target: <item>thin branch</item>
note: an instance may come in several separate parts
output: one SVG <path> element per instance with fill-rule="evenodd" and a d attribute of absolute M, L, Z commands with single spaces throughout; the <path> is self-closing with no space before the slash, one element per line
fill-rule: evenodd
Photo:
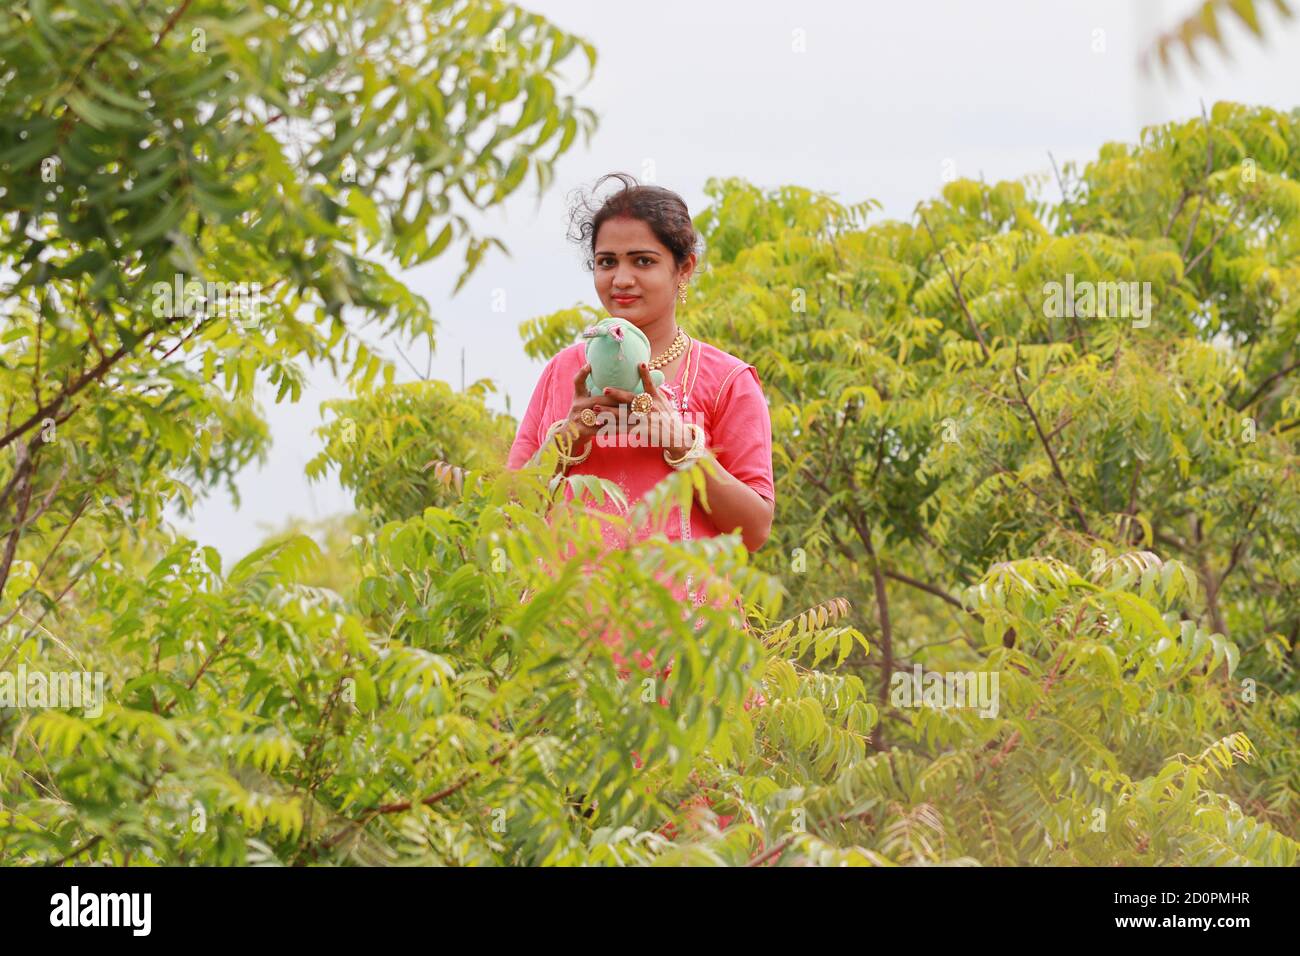
<path fill-rule="evenodd" d="M 28 520 L 29 524 L 34 523 L 49 509 L 59 488 L 65 479 L 69 469 L 69 462 L 65 460 L 59 473 L 55 478 L 37 510 Z"/>
<path fill-rule="evenodd" d="M 110 368 L 130 351 L 130 347 L 124 344 L 111 355 L 103 359 L 92 369 L 84 373 L 73 383 L 64 387 L 56 397 L 37 410 L 27 419 L 0 438 L 0 449 L 4 448 L 41 421 L 57 410 L 70 398 L 78 393 L 87 385 L 101 378 Z"/>
<path fill-rule="evenodd" d="M 39 568 L 33 581 L 23 593 L 19 595 L 12 610 L 0 623 L 0 629 L 6 626 L 19 611 L 27 596 L 34 592 L 44 573 L 61 547 L 63 542 L 81 515 L 91 499 L 91 495 L 87 495 L 64 529 L 53 548 Z M 65 472 L 68 467 L 65 463 Z"/>
<path fill-rule="evenodd" d="M 40 386 L 41 350 L 42 344 L 44 320 L 44 306 L 48 305 L 48 298 L 42 294 L 42 308 L 38 309 L 38 321 L 36 331 L 34 366 L 32 381 L 32 387 L 36 406 L 40 407 L 43 401 Z"/>
<path fill-rule="evenodd" d="M 1133 473 L 1130 484 L 1128 505 L 1125 513 L 1131 517 L 1136 516 L 1138 483 L 1142 469 L 1142 462 L 1139 458 L 1135 464 Z"/>
<path fill-rule="evenodd" d="M 1162 236 L 1167 238 L 1179 214 L 1181 213 L 1192 193 L 1191 191 L 1184 189 L 1166 225 L 1162 231 Z"/>
<path fill-rule="evenodd" d="M 783 853 L 796 838 L 796 834 L 791 834 L 749 861 L 745 866 L 750 867 L 761 866 L 769 860 Z M 831 818 L 818 826 L 819 829 L 833 825 L 846 823 L 857 819 L 870 817 L 873 811 L 868 810 L 856 812 L 841 814 Z"/>
<path fill-rule="evenodd" d="M 404 812 L 413 808 L 417 803 L 408 800 L 378 806 L 368 811 L 361 817 L 352 821 L 333 836 L 327 839 L 323 845 L 325 849 L 331 849 L 352 832 L 362 829 L 378 815 Z M 480 775 L 481 771 L 476 770 L 471 772 L 446 788 L 419 800 L 417 805 L 432 805 L 452 795 L 465 787 Z M 495 766 L 514 750 L 522 740 L 516 737 L 503 752 L 490 760 L 488 765 Z"/>
<path fill-rule="evenodd" d="M 1243 202 L 1237 201 L 1234 205 L 1224 222 L 1212 237 L 1210 241 L 1206 246 L 1188 265 L 1184 272 L 1185 277 L 1191 273 L 1196 267 L 1215 247 L 1233 221 Z"/>
<path fill-rule="evenodd" d="M 97 845 L 102 839 L 102 835 L 96 835 L 79 847 L 71 851 L 63 857 L 58 860 L 48 864 L 48 866 L 60 866 Z"/>
<path fill-rule="evenodd" d="M 974 333 L 980 345 L 985 361 L 989 360 L 989 351 L 982 333 L 970 312 L 961 290 L 960 284 L 949 266 L 943 253 L 939 248 L 933 232 L 925 216 L 921 213 L 920 218 L 932 242 L 956 295 L 958 303 L 970 327 Z"/>
<path fill-rule="evenodd" d="M 18 454 L 19 461 L 10 480 L 0 493 L 0 506 L 4 505 L 15 487 L 22 481 L 28 470 L 34 467 L 31 462 L 34 453 L 42 442 L 39 436 L 35 436 L 27 445 L 26 449 Z"/>
<path fill-rule="evenodd" d="M 1207 584 L 1207 601 L 1216 629 L 1226 637 L 1230 636 L 1219 606 L 1218 597 L 1227 578 L 1237 567 L 1243 549 L 1255 529 L 1250 526 L 1264 498 L 1257 498 L 1245 520 L 1245 527 L 1240 538 L 1234 543 L 1228 565 L 1216 582 L 1210 570 L 1208 562 L 1202 562 Z"/>
<path fill-rule="evenodd" d="M 1071 424 L 1074 419 L 1073 413 L 1069 413 L 1064 420 L 1057 425 L 1047 436 L 1049 440 L 1054 438 L 1066 427 Z"/>
<path fill-rule="evenodd" d="M 1026 713 L 1025 723 L 1032 722 L 1058 679 L 1061 669 L 1068 654 L 1068 642 L 1076 637 L 1084 609 L 1088 603 L 1086 598 L 1079 604 L 1069 637 L 1064 642 L 1051 670 L 1044 683 L 1041 696 L 1034 702 Z M 973 782 L 978 783 L 988 770 L 996 770 L 1006 759 L 1021 739 L 1021 733 L 1018 728 L 1011 735 L 997 754 L 977 771 Z"/>
<path fill-rule="evenodd" d="M 1053 154 L 1049 149 L 1048 154 L 1062 197 L 1061 207 L 1068 211 L 1071 205 L 1061 173 Z"/>
<path fill-rule="evenodd" d="M 1192 218 L 1186 235 L 1180 257 L 1185 260 L 1190 250 L 1196 228 L 1205 200 L 1204 186 L 1199 192 L 1198 204 Z M 1207 138 L 1207 153 L 1205 170 L 1202 178 L 1206 180 L 1212 171 L 1213 155 L 1213 141 L 1203 101 L 1201 102 L 1202 116 Z M 1190 272 L 1190 268 L 1184 272 Z"/>
<path fill-rule="evenodd" d="M 192 691 L 205 672 L 228 643 L 231 635 L 227 633 L 216 645 L 203 662 L 198 670 L 187 684 L 187 691 Z M 178 701 L 180 697 L 175 697 L 162 711 L 162 716 L 167 717 Z"/>
<path fill-rule="evenodd" d="M 878 620 L 881 630 L 882 658 L 882 680 L 879 693 L 882 704 L 887 696 L 890 677 L 893 671 L 893 635 L 887 591 L 885 585 L 882 565 L 871 542 L 870 531 L 858 514 L 850 511 L 851 522 L 858 534 L 868 555 L 871 559 L 874 590 L 878 613 Z M 877 738 L 874 742 L 878 749 L 883 749 L 883 738 Z"/>
<path fill-rule="evenodd" d="M 19 467 L 25 469 L 25 474 L 19 487 L 16 519 L 15 524 L 8 538 L 3 556 L 0 560 L 0 593 L 3 593 L 16 552 L 19 537 L 26 525 L 27 514 L 32 494 L 32 467 L 28 464 L 31 458 L 25 458 Z"/>
<path fill-rule="evenodd" d="M 1049 458 L 1055 476 L 1064 489 L 1070 504 L 1084 532 L 1091 536 L 1092 534 L 1085 516 L 1073 494 L 1033 407 L 1025 395 L 1019 372 L 1019 347 L 1017 343 L 1015 361 L 1012 371 L 1012 376 L 1024 406 L 1027 410 L 1040 440 Z"/>
<path fill-rule="evenodd" d="M 968 613 L 972 613 L 959 600 L 935 585 L 916 579 L 897 571 L 887 568 L 882 571 L 884 576 L 895 580 L 931 594 Z"/>
<path fill-rule="evenodd" d="M 411 370 L 417 377 L 427 381 L 427 375 L 423 376 L 416 367 L 410 360 L 398 344 L 394 341 L 394 347 Z"/>
<path fill-rule="evenodd" d="M 15 641 L 4 661 L 0 663 L 0 672 L 6 668 L 22 642 L 35 633 L 52 608 L 58 605 L 68 593 L 84 575 L 100 559 L 107 549 L 101 548 L 67 584 L 55 599 L 42 612 L 32 625 L 19 639 Z"/>
<path fill-rule="evenodd" d="M 192 0 L 183 0 L 179 7 L 174 11 L 166 22 L 152 48 L 157 49 L 176 24 L 186 11 L 192 2 Z"/>
<path fill-rule="evenodd" d="M 1300 360 L 1287 366 L 1267 377 L 1246 400 L 1236 407 L 1238 411 L 1243 411 L 1252 404 L 1275 382 L 1300 367 Z"/>

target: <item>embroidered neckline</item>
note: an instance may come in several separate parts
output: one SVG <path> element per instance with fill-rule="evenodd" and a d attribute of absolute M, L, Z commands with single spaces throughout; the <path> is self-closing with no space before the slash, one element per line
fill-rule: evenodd
<path fill-rule="evenodd" d="M 702 345 L 699 341 L 692 338 L 690 347 L 687 351 L 684 359 L 677 371 L 677 380 L 671 384 L 666 383 L 659 387 L 672 397 L 680 412 L 685 414 L 689 406 L 689 401 L 691 393 L 688 389 L 698 377 L 699 365 L 698 361 Z M 689 383 L 685 379 L 689 373 L 691 379 Z"/>

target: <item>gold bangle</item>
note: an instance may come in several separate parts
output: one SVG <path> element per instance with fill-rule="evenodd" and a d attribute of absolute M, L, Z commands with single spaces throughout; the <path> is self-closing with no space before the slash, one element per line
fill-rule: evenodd
<path fill-rule="evenodd" d="M 669 466 L 678 469 L 688 462 L 703 456 L 705 441 L 704 431 L 697 423 L 687 422 L 684 427 L 691 429 L 693 436 L 691 445 L 680 458 L 673 459 L 666 448 L 663 453 L 664 460 Z"/>
<path fill-rule="evenodd" d="M 556 442 L 557 452 L 561 463 L 566 466 L 584 461 L 590 456 L 592 442 L 588 441 L 587 450 L 580 456 L 570 456 L 559 443 L 559 434 L 570 424 L 567 418 L 554 422 L 548 431 L 548 441 L 553 438 Z"/>

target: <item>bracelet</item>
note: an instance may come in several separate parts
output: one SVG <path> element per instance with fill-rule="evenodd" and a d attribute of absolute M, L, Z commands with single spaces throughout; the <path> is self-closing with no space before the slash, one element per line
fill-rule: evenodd
<path fill-rule="evenodd" d="M 587 450 L 580 456 L 572 456 L 559 446 L 558 438 L 559 432 L 569 424 L 568 418 L 558 420 L 552 424 L 548 430 L 546 438 L 548 442 L 553 438 L 557 439 L 556 445 L 559 458 L 561 463 L 566 466 L 585 461 L 591 452 L 591 441 L 588 442 Z"/>
<path fill-rule="evenodd" d="M 693 435 L 692 444 L 680 458 L 675 459 L 670 456 L 666 448 L 663 453 L 664 460 L 668 465 L 676 470 L 681 470 L 689 466 L 696 460 L 704 456 L 705 452 L 705 437 L 703 429 L 697 423 L 687 422 L 684 427 L 691 429 Z"/>

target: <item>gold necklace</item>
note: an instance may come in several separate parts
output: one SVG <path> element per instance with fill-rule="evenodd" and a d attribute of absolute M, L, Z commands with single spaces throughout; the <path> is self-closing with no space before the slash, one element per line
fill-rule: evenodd
<path fill-rule="evenodd" d="M 649 370 L 657 369 L 675 360 L 683 351 L 686 341 L 685 331 L 679 327 L 672 343 L 660 356 L 651 360 L 647 366 Z"/>
<path fill-rule="evenodd" d="M 684 414 L 687 410 L 688 397 L 687 390 L 690 383 L 691 364 L 694 350 L 692 341 L 688 335 L 686 355 L 681 372 L 680 383 L 680 411 Z"/>

